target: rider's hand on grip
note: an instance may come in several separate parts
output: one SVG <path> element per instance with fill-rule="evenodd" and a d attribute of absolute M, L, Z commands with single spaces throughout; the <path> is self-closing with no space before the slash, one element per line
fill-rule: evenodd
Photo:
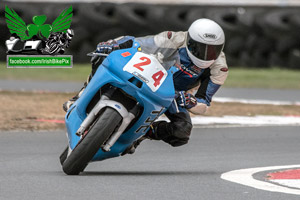
<path fill-rule="evenodd" d="M 180 92 L 176 92 L 176 94 L 175 98 L 179 106 L 184 107 L 184 108 L 188 109 L 192 108 L 197 105 L 197 100 L 194 96 L 194 95 L 187 93 L 184 91 L 178 91 Z"/>
<path fill-rule="evenodd" d="M 115 50 L 120 49 L 119 44 L 114 40 L 109 40 L 105 42 L 100 42 L 97 46 L 96 52 L 99 53 L 109 54 L 110 53 Z"/>

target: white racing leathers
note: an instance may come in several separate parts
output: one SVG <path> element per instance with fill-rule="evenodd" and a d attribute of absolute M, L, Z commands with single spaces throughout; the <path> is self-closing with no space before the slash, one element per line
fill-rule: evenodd
<path fill-rule="evenodd" d="M 200 68 L 194 65 L 188 55 L 186 47 L 187 32 L 176 32 L 166 31 L 159 34 L 152 36 L 140 37 L 135 39 L 140 43 L 143 52 L 154 54 L 159 54 L 164 66 L 167 68 L 174 65 L 179 69 L 174 75 L 174 80 L 175 90 L 180 91 L 185 91 L 196 96 L 198 102 L 196 106 L 189 110 L 193 114 L 201 115 L 205 113 L 212 100 L 213 95 L 216 93 L 220 86 L 224 84 L 228 74 L 228 69 L 224 52 L 222 52 L 218 58 L 207 68 Z M 175 100 L 169 109 L 170 113 L 186 112 L 186 110 L 176 104 Z M 126 37 L 119 38 L 119 43 L 122 43 L 126 41 Z"/>

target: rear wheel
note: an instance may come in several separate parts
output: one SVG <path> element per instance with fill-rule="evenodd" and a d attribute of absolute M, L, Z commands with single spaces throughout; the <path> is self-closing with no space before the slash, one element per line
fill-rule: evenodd
<path fill-rule="evenodd" d="M 122 119 L 121 115 L 118 112 L 111 108 L 107 107 L 105 111 L 101 114 L 91 127 L 88 132 L 84 135 L 67 159 L 63 162 L 63 171 L 68 175 L 77 175 L 84 170 L 88 163 L 93 157 L 97 152 L 101 146 L 109 137 L 120 123 Z"/>

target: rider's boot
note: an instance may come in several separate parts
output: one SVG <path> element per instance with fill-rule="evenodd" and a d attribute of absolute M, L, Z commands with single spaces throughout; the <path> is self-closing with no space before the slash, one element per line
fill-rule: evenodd
<path fill-rule="evenodd" d="M 151 124 L 149 131 L 143 136 L 138 139 L 121 154 L 122 156 L 126 154 L 133 154 L 138 146 L 142 143 L 141 142 L 145 140 L 145 139 L 156 140 L 160 140 L 156 135 L 155 133 L 157 125 L 157 122 L 154 122 L 152 126 Z"/>
<path fill-rule="evenodd" d="M 82 88 L 79 93 L 74 96 L 63 104 L 63 109 L 66 113 L 69 109 L 80 96 L 81 94 L 82 91 L 83 93 L 84 88 Z"/>
<path fill-rule="evenodd" d="M 91 60 L 92 65 L 92 69 L 91 73 L 88 77 L 87 80 L 84 84 L 83 89 L 82 87 L 78 94 L 73 97 L 63 104 L 63 108 L 66 113 L 68 110 L 72 105 L 81 95 L 92 78 L 93 76 L 96 72 L 98 68 L 101 64 L 105 58 L 106 57 L 100 56 L 93 56 Z"/>
<path fill-rule="evenodd" d="M 91 75 L 89 75 L 86 82 L 85 81 L 84 85 L 77 94 L 63 104 L 63 109 L 66 113 L 68 111 L 70 107 L 74 104 L 77 99 L 79 99 L 79 98 L 85 89 L 91 79 Z"/>
<path fill-rule="evenodd" d="M 133 154 L 135 151 L 137 147 L 138 146 L 139 146 L 142 141 L 146 139 L 150 139 L 145 135 L 143 136 L 137 140 L 130 146 L 121 154 L 123 156 L 127 154 Z"/>

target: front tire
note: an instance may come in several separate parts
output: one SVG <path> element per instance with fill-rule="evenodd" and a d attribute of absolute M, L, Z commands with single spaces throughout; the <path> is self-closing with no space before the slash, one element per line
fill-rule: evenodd
<path fill-rule="evenodd" d="M 63 164 L 67 157 L 68 153 L 69 146 L 67 146 L 60 156 L 59 158 L 60 160 L 61 165 L 63 165 Z"/>
<path fill-rule="evenodd" d="M 102 144 L 106 141 L 120 123 L 122 119 L 121 115 L 115 110 L 109 107 L 107 107 L 105 111 L 98 117 L 85 136 L 81 139 L 68 157 L 63 163 L 63 171 L 68 175 L 77 175 L 84 170 L 87 165 L 97 152 L 100 148 Z"/>

